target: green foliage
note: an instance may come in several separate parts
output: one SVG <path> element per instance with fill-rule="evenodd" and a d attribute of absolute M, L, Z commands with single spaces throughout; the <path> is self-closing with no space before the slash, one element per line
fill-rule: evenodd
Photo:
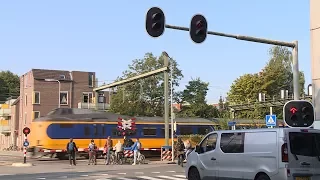
<path fill-rule="evenodd" d="M 230 120 L 226 119 L 220 119 L 219 122 L 219 129 L 222 130 L 228 130 L 229 129 L 228 122 Z"/>
<path fill-rule="evenodd" d="M 19 94 L 20 88 L 19 90 L 20 85 L 20 81 L 19 76 L 9 71 L 0 71 L 0 102 L 3 103 L 8 97 L 15 96 L 15 97 L 20 95 Z"/>
<path fill-rule="evenodd" d="M 194 148 L 195 146 L 195 145 L 199 144 L 204 137 L 206 135 L 193 134 L 195 135 L 180 135 L 179 138 L 180 136 L 183 141 L 190 140 L 191 143 Z"/>
<path fill-rule="evenodd" d="M 163 73 L 158 74 L 160 75 L 153 76 L 130 83 L 117 88 L 117 93 L 111 97 L 111 111 L 117 113 L 125 115 L 136 116 L 163 116 L 164 107 L 164 78 Z M 122 76 L 117 79 L 121 80 L 136 76 L 151 71 L 162 68 L 164 65 L 163 56 L 156 57 L 151 53 L 146 53 L 144 58 L 140 59 L 133 60 L 131 66 L 130 64 L 128 70 L 124 71 Z M 174 70 L 173 73 L 173 83 L 174 87 L 179 86 L 179 80 L 183 77 L 182 73 L 180 69 L 178 69 L 178 65 L 175 60 L 171 59 L 169 63 L 173 63 Z M 174 99 L 179 100 L 179 93 L 174 93 Z M 169 82 L 172 77 L 169 76 Z"/>
<path fill-rule="evenodd" d="M 213 106 L 207 104 L 205 99 L 207 94 L 208 88 L 209 83 L 204 82 L 199 79 L 201 78 L 195 78 L 197 79 L 192 79 L 188 84 L 182 94 L 182 102 L 183 102 L 190 105 L 186 105 L 182 106 L 182 110 L 177 114 L 180 117 L 196 117 L 207 118 L 218 117 L 219 114 L 217 109 Z"/>
<path fill-rule="evenodd" d="M 274 46 L 269 50 L 270 56 L 270 60 L 266 65 L 261 72 L 253 74 L 246 74 L 236 79 L 231 86 L 228 95 L 228 97 L 230 104 L 255 103 L 258 101 L 258 93 L 266 93 L 266 100 L 279 99 L 281 90 L 288 90 L 291 95 L 293 92 L 293 88 L 292 81 L 293 81 L 291 52 L 287 48 L 278 46 Z M 258 107 L 253 110 L 246 110 L 236 113 L 237 118 L 253 118 L 259 119 L 263 118 L 269 112 L 269 108 L 258 108 Z M 303 72 L 300 72 L 300 81 L 299 79 L 301 95 L 305 94 L 304 93 L 304 87 L 305 81 Z M 277 114 L 279 118 L 282 118 L 282 108 L 274 108 L 273 110 L 275 114 Z"/>

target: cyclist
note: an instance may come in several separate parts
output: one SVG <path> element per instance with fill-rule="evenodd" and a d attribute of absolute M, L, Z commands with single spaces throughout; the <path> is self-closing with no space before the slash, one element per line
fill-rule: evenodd
<path fill-rule="evenodd" d="M 89 166 L 93 159 L 94 161 L 94 165 L 96 165 L 96 151 L 97 147 L 96 146 L 93 139 L 92 139 L 90 144 L 89 145 L 88 150 L 89 148 L 89 162 L 88 164 Z"/>
<path fill-rule="evenodd" d="M 176 144 L 175 151 L 178 158 L 178 165 L 180 165 L 180 163 L 184 163 L 179 161 L 183 159 L 179 159 L 182 158 L 183 158 L 184 154 L 185 147 L 183 142 L 181 138 L 182 137 L 178 137 L 178 140 Z"/>
<path fill-rule="evenodd" d="M 117 162 L 119 159 L 119 154 L 123 153 L 123 146 L 121 142 L 120 141 L 119 139 L 118 142 L 113 149 L 115 150 L 116 160 Z"/>

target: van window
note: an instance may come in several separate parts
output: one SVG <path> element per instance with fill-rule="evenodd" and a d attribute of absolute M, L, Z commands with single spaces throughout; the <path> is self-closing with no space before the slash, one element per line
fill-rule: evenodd
<path fill-rule="evenodd" d="M 312 156 L 312 157 L 320 155 L 320 134 L 316 133 L 307 133 L 293 132 L 289 132 L 290 149 L 292 154 L 304 156 Z"/>
<path fill-rule="evenodd" d="M 244 151 L 244 133 L 222 133 L 221 135 L 221 139 L 220 146 L 221 150 L 225 153 L 243 153 Z"/>
<path fill-rule="evenodd" d="M 201 147 L 201 151 L 202 153 L 210 151 L 215 150 L 216 146 L 217 136 L 217 134 L 212 134 L 208 136 L 207 136 L 205 140 L 203 140 L 200 146 Z"/>
<path fill-rule="evenodd" d="M 210 131 L 209 132 L 209 127 L 198 127 L 198 134 L 201 135 L 205 135 L 209 133 Z"/>

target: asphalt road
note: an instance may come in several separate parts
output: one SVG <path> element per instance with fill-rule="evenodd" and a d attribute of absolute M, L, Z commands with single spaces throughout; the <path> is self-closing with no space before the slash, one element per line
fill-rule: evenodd
<path fill-rule="evenodd" d="M 0 180 L 49 180 L 69 179 L 78 180 L 133 180 L 137 179 L 146 180 L 181 180 L 185 179 L 184 169 L 177 165 L 161 164 L 156 164 L 149 161 L 149 164 L 139 165 L 104 165 L 104 160 L 100 159 L 98 161 L 98 165 L 87 165 L 88 159 L 77 159 L 77 166 L 70 166 L 69 161 L 49 158 L 33 159 L 27 158 L 28 162 L 35 165 L 31 167 L 12 167 L 11 163 L 22 162 L 23 158 L 20 156 L 0 155 Z"/>
<path fill-rule="evenodd" d="M 1 168 L 0 173 L 0 180 L 55 180 L 62 179 L 85 180 L 133 180 L 137 179 L 152 180 L 181 180 L 186 179 L 184 173 L 184 169 L 177 165 L 160 164 L 152 165 L 113 165 L 109 166 L 103 165 L 89 166 L 84 164 L 80 164 L 76 166 L 62 165 L 55 164 L 51 165 L 46 165 L 37 166 L 29 167 L 11 167 Z"/>

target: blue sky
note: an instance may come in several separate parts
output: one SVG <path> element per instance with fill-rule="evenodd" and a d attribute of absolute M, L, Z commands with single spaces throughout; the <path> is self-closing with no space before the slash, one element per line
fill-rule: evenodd
<path fill-rule="evenodd" d="M 150 7 L 155 6 L 162 8 L 165 13 L 167 24 L 189 26 L 192 16 L 197 13 L 205 15 L 207 19 L 209 30 L 288 41 L 299 40 L 299 69 L 305 72 L 306 84 L 311 83 L 310 60 L 309 14 L 309 1 L 271 0 L 266 1 L 246 0 L 207 0 L 199 1 L 203 5 L 197 5 L 196 1 L 168 0 L 137 1 L 121 0 L 114 1 L 100 0 L 91 1 L 83 0 L 56 0 L 46 1 L 40 0 L 0 1 L 0 70 L 10 70 L 20 75 L 34 68 L 95 71 L 100 81 L 111 82 L 124 71 L 133 59 L 142 58 L 146 52 L 151 52 L 158 56 L 164 49 L 171 56 L 177 60 L 185 77 L 181 82 L 180 90 L 184 87 L 190 79 L 198 77 L 210 83 L 210 90 L 207 97 L 209 103 L 217 102 L 220 95 L 225 95 L 233 81 L 242 74 L 259 72 L 268 60 L 268 49 L 272 46 L 213 36 L 208 36 L 206 41 L 202 44 L 196 44 L 191 41 L 188 32 L 182 32 L 167 29 L 161 37 L 156 39 L 149 37 L 145 30 L 145 14 Z"/>

